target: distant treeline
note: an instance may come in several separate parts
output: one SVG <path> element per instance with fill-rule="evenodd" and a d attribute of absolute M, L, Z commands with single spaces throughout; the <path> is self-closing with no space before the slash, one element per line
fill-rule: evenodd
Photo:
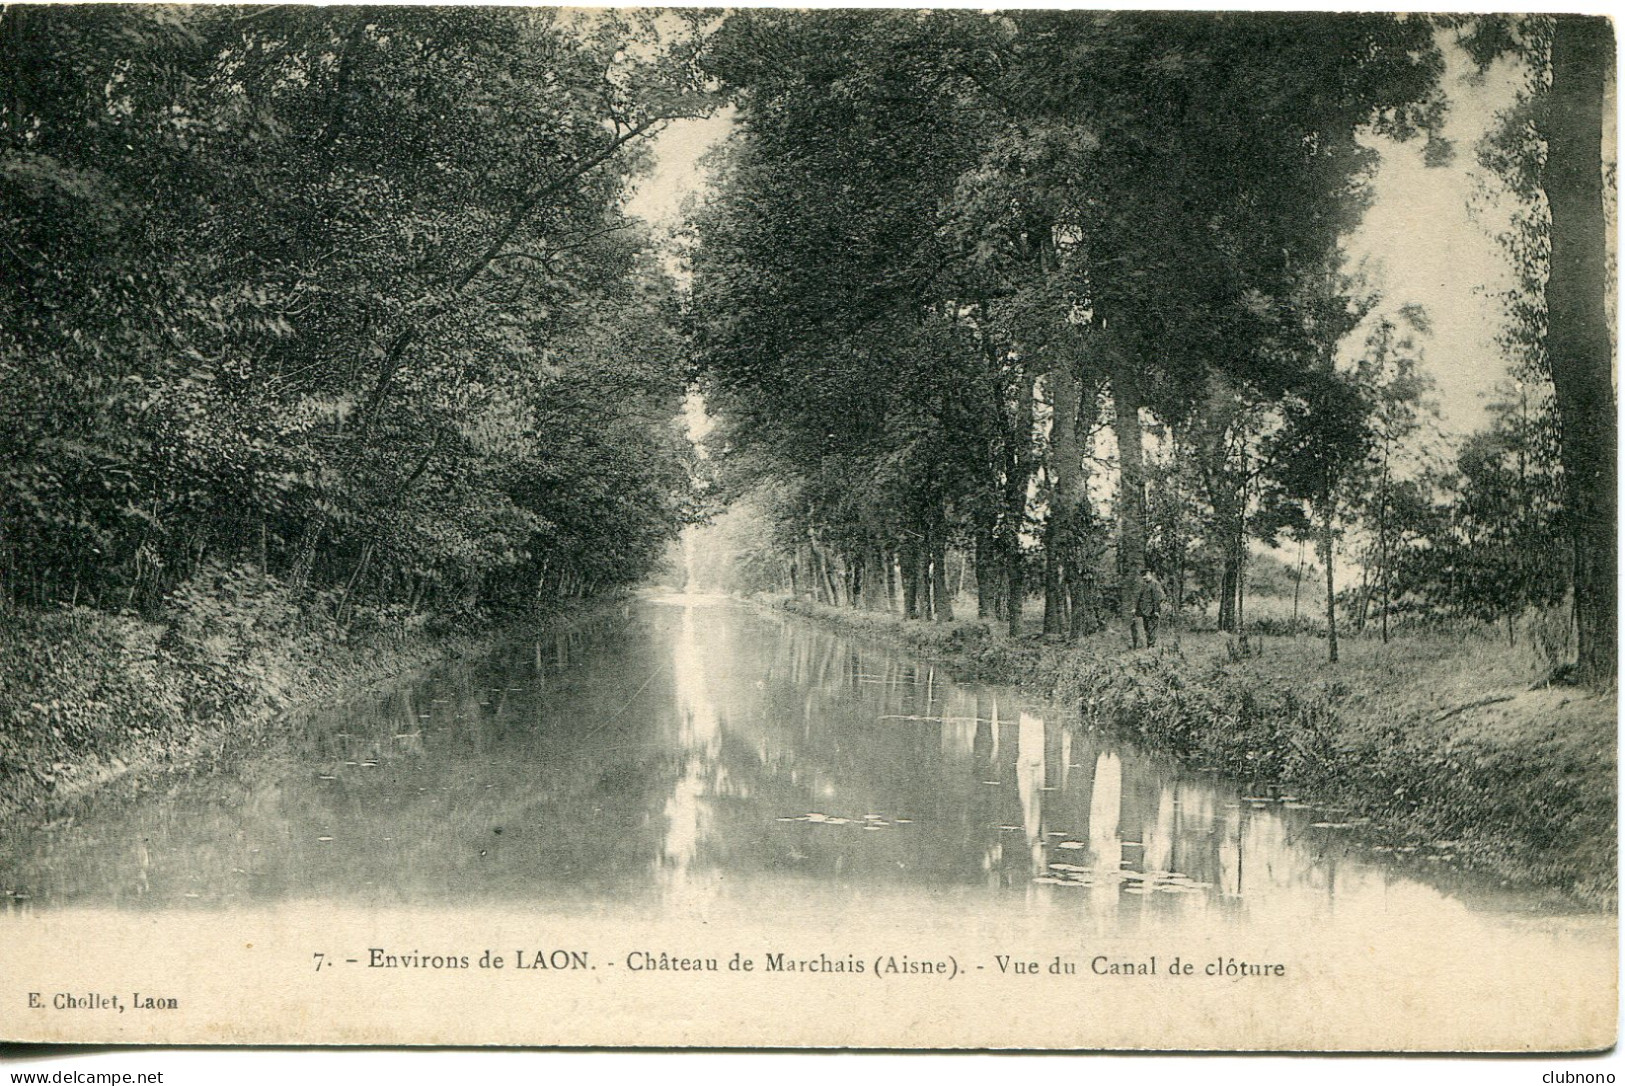
<path fill-rule="evenodd" d="M 695 346 L 716 428 L 711 444 L 722 494 L 748 498 L 766 529 L 735 532 L 758 579 L 831 601 L 947 620 L 960 582 L 975 588 L 978 614 L 1020 632 L 1023 601 L 1042 594 L 1045 633 L 1062 638 L 1092 631 L 1128 601 L 1120 586 L 1150 564 L 1178 598 L 1216 600 L 1224 629 L 1243 628 L 1248 553 L 1254 539 L 1317 554 L 1330 651 L 1335 660 L 1340 555 L 1354 577 L 1357 614 L 1381 625 L 1406 610 L 1498 620 L 1573 595 L 1582 673 L 1602 682 L 1614 674 L 1614 423 L 1605 297 L 1602 122 L 1611 33 L 1602 19 L 1079 12 L 755 12 L 731 16 L 712 37 L 703 60 L 735 102 L 739 124 L 718 165 L 718 191 L 699 214 L 692 257 Z M 1420 356 L 1428 313 L 1384 302 L 1345 270 L 1344 240 L 1362 218 L 1376 137 L 1425 142 L 1431 163 L 1474 152 L 1520 210 L 1505 249 L 1520 281 L 1507 300 L 1506 351 L 1517 379 L 1500 386 L 1488 428 L 1454 449 L 1424 458 L 1430 399 Z M 1451 35 L 1478 64 L 1516 64 L 1527 82 L 1512 114 L 1476 149 L 1442 141 L 1444 42 Z"/>
<path fill-rule="evenodd" d="M 153 616 L 174 599 L 235 592 L 313 600 L 342 625 L 360 610 L 454 617 L 590 594 L 643 577 L 676 532 L 689 499 L 689 446 L 676 422 L 687 372 L 675 291 L 624 201 L 646 137 L 666 119 L 699 110 L 686 23 L 666 45 L 649 19 L 517 9 L 111 6 L 5 7 L 0 30 L 0 606 L 86 606 Z"/>

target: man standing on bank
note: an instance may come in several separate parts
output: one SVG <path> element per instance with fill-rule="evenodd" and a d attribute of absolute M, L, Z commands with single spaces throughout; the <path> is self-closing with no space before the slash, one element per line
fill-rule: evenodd
<path fill-rule="evenodd" d="M 1166 598 L 1166 591 L 1149 567 L 1142 570 L 1142 577 L 1137 595 L 1131 633 L 1134 648 L 1140 647 L 1140 630 L 1144 631 L 1146 647 L 1154 647 L 1160 614 Z"/>

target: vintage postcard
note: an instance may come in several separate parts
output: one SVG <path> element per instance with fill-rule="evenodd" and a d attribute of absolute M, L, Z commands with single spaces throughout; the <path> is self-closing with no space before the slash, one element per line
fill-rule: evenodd
<path fill-rule="evenodd" d="M 1601 16 L 1354 13 L 19 4 L 0 13 L 0 1040 L 25 1043 L 1522 1053 L 1608 1050 L 1617 1033 L 1616 40 Z"/>

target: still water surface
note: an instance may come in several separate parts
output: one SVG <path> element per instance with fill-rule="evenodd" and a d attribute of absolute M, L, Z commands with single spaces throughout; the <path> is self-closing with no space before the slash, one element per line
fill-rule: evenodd
<path fill-rule="evenodd" d="M 643 599 L 584 625 L 300 717 L 226 770 L 90 798 L 70 820 L 0 845 L 0 884 L 14 909 L 255 907 L 316 900 L 366 907 L 527 906 L 566 915 L 607 911 L 647 916 L 772 909 L 828 918 L 885 912 L 893 922 L 920 925 L 982 916 L 1021 928 L 1111 935 L 1188 927 L 1274 928 L 1352 914 L 1401 917 L 1412 932 L 1455 927 L 1466 915 L 1530 937 L 1610 937 L 1612 918 L 1544 913 L 1532 900 L 1478 886 L 1449 869 L 1449 844 L 1407 855 L 1359 838 L 1344 816 L 1293 797 L 1264 796 L 1079 726 L 1008 688 L 948 681 L 939 668 L 798 620 L 708 599 Z"/>

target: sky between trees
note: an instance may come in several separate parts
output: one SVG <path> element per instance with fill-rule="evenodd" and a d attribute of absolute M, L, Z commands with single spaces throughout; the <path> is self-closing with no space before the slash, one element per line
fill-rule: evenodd
<path fill-rule="evenodd" d="M 1383 297 L 1381 312 L 1412 304 L 1425 306 L 1432 325 L 1425 338 L 1425 366 L 1434 383 L 1444 430 L 1464 434 L 1484 423 L 1484 395 L 1508 373 L 1504 353 L 1496 342 L 1504 318 L 1496 294 L 1513 285 L 1505 254 L 1494 239 L 1509 226 L 1507 210 L 1499 198 L 1499 182 L 1478 166 L 1471 151 L 1513 99 L 1524 73 L 1516 63 L 1502 59 L 1481 76 L 1449 34 L 1440 33 L 1447 66 L 1444 82 L 1450 103 L 1442 134 L 1456 150 L 1450 163 L 1440 166 L 1424 165 L 1424 144 L 1372 137 L 1370 144 L 1380 149 L 1383 161 L 1372 181 L 1374 199 L 1361 225 L 1348 240 L 1349 268 L 1363 267 Z M 734 114 L 729 108 L 707 117 L 675 120 L 652 142 L 653 161 L 650 171 L 638 181 L 627 211 L 667 231 L 681 227 L 686 202 L 704 198 L 709 186 L 704 158 L 733 130 Z"/>

